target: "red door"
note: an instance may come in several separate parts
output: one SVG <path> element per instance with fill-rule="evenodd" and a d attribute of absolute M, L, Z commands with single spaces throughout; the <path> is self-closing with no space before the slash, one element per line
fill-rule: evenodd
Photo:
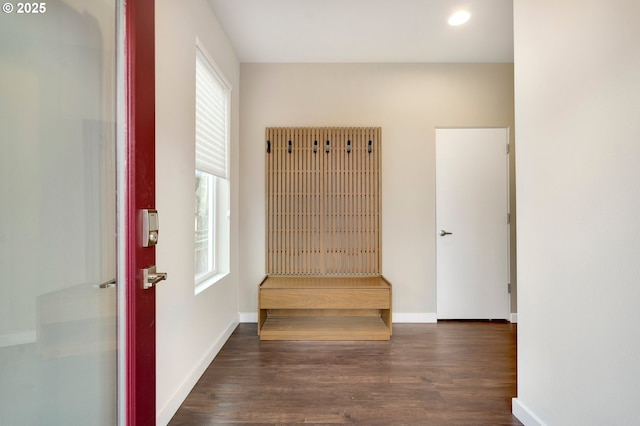
<path fill-rule="evenodd" d="M 127 285 L 126 330 L 126 416 L 128 425 L 155 425 L 156 408 L 155 353 L 155 288 L 143 289 L 142 269 L 155 265 L 155 246 L 143 247 L 142 236 L 141 209 L 155 209 L 155 94 L 154 39 L 154 0 L 127 0 L 125 12 L 126 97 L 127 108 L 126 199 L 126 279 Z"/>

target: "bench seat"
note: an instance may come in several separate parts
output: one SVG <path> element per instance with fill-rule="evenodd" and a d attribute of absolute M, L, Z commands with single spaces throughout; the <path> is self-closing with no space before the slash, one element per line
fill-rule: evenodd
<path fill-rule="evenodd" d="M 258 332 L 261 340 L 389 340 L 392 333 L 391 312 L 392 306 L 391 285 L 383 276 L 352 276 L 348 277 L 318 276 L 267 276 L 259 286 L 259 301 Z"/>

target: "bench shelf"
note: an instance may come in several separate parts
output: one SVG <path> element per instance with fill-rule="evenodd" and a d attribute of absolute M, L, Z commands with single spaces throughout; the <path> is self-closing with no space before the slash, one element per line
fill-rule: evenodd
<path fill-rule="evenodd" d="M 391 284 L 381 276 L 356 277 L 284 277 L 268 276 L 261 284 L 259 290 L 259 307 L 258 330 L 261 340 L 389 340 L 392 333 L 391 312 Z"/>

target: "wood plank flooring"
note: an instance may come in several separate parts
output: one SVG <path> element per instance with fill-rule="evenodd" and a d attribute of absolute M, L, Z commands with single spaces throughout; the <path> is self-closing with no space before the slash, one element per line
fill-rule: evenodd
<path fill-rule="evenodd" d="M 240 324 L 173 418 L 169 425 L 214 425 L 237 424 L 269 425 L 294 424 L 431 425 L 521 425 L 511 414 L 511 398 L 516 396 L 516 325 L 500 322 L 463 322 L 447 321 L 436 324 L 394 324 L 394 333 L 390 341 L 330 342 L 286 341 L 259 341 L 256 324 Z"/>

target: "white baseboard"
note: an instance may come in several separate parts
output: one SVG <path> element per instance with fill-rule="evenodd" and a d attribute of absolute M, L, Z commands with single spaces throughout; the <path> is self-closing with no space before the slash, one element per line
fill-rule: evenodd
<path fill-rule="evenodd" d="M 157 414 L 156 425 L 167 425 L 203 374 L 212 361 L 222 348 L 238 325 L 237 321 L 233 321 L 211 347 L 207 353 L 194 368 L 182 384 L 172 396 L 167 404 Z"/>
<path fill-rule="evenodd" d="M 433 313 L 394 313 L 392 321 L 395 323 L 437 323 L 437 314 Z M 257 323 L 258 317 L 256 312 L 239 312 L 240 323 Z"/>
<path fill-rule="evenodd" d="M 31 331 L 28 331 L 10 334 L 0 335 L 0 347 L 5 347 L 25 344 L 34 343 L 36 342 L 36 331 L 35 330 Z"/>
<path fill-rule="evenodd" d="M 392 318 L 392 323 L 437 323 L 437 313 L 393 313 Z"/>
<path fill-rule="evenodd" d="M 539 418 L 527 407 L 517 398 L 512 398 L 512 414 L 520 421 L 526 426 L 546 426 L 546 424 Z"/>
<path fill-rule="evenodd" d="M 516 313 L 511 313 L 510 316 L 509 321 L 512 323 L 517 323 L 518 321 L 518 314 Z"/>

